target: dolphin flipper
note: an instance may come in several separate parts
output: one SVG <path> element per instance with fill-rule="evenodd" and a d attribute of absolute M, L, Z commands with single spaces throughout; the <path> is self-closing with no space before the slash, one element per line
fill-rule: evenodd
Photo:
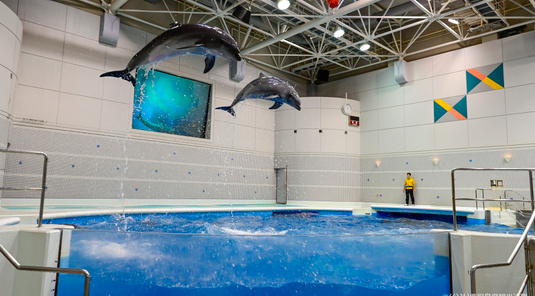
<path fill-rule="evenodd" d="M 284 103 L 279 102 L 275 102 L 273 106 L 268 109 L 276 109 L 280 108 L 283 104 Z"/>
<path fill-rule="evenodd" d="M 208 72 L 212 69 L 215 64 L 215 56 L 211 55 L 207 55 L 205 59 L 205 68 L 203 73 L 207 73 Z"/>
<path fill-rule="evenodd" d="M 131 75 L 127 69 L 124 70 L 107 72 L 100 75 L 100 77 L 109 77 L 107 76 L 115 77 L 119 77 L 132 83 L 132 84 L 135 88 L 136 83 L 136 79 Z"/>
<path fill-rule="evenodd" d="M 215 108 L 218 109 L 223 110 L 228 112 L 233 116 L 235 117 L 235 112 L 231 106 L 228 106 L 224 107 L 219 107 Z"/>

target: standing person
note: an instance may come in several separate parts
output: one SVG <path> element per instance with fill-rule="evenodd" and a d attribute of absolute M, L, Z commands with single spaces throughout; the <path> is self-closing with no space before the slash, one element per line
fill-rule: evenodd
<path fill-rule="evenodd" d="M 411 173 L 407 173 L 407 177 L 404 182 L 404 191 L 406 195 L 406 204 L 408 207 L 409 203 L 409 195 L 410 197 L 413 205 L 415 204 L 414 195 L 415 180 L 411 177 Z"/>

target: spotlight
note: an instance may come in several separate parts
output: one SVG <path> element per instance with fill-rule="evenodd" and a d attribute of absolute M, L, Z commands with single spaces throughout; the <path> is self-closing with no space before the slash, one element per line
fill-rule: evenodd
<path fill-rule="evenodd" d="M 342 37 L 345 33 L 345 31 L 339 26 L 337 26 L 335 30 L 333 36 L 334 34 L 334 37 L 338 38 Z"/>
<path fill-rule="evenodd" d="M 367 43 L 365 43 L 361 45 L 359 49 L 362 51 L 368 51 L 366 50 L 370 49 L 370 45 Z"/>
<path fill-rule="evenodd" d="M 504 160 L 508 163 L 511 161 L 512 157 L 510 154 L 506 154 L 505 156 L 504 154 Z"/>
<path fill-rule="evenodd" d="M 455 19 L 450 19 L 452 18 L 448 19 L 449 22 L 453 24 L 458 25 L 459 23 L 459 21 Z"/>
<path fill-rule="evenodd" d="M 289 8 L 290 4 L 290 1 L 288 0 L 278 0 L 277 5 L 280 10 L 284 10 L 288 8 Z"/>
<path fill-rule="evenodd" d="M 239 19 L 248 24 L 249 24 L 251 15 L 251 11 L 241 6 L 237 6 L 234 10 L 232 14 L 232 15 L 238 19 Z"/>

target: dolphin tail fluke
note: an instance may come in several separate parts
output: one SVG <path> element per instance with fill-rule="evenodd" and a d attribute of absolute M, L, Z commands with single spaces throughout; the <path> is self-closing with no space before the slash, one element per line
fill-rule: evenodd
<path fill-rule="evenodd" d="M 119 77 L 132 83 L 132 84 L 135 88 L 136 83 L 136 79 L 131 75 L 127 69 L 124 70 L 107 72 L 100 75 L 100 77 Z"/>
<path fill-rule="evenodd" d="M 218 109 L 223 110 L 228 112 L 233 116 L 235 116 L 235 112 L 232 107 L 228 106 L 224 107 L 219 107 L 215 108 Z"/>
<path fill-rule="evenodd" d="M 214 67 L 215 63 L 215 56 L 211 55 L 207 55 L 205 59 L 205 68 L 203 73 L 205 74 L 207 73 Z"/>

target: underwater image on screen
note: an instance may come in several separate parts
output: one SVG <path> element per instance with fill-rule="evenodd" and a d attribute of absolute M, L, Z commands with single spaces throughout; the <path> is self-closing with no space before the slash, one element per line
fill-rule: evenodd
<path fill-rule="evenodd" d="M 137 83 L 135 88 L 132 127 L 134 129 L 201 138 L 207 138 L 207 132 L 208 116 L 210 108 L 210 97 L 211 85 L 209 84 L 173 75 L 155 70 L 147 70 L 139 67 L 136 76 Z"/>

